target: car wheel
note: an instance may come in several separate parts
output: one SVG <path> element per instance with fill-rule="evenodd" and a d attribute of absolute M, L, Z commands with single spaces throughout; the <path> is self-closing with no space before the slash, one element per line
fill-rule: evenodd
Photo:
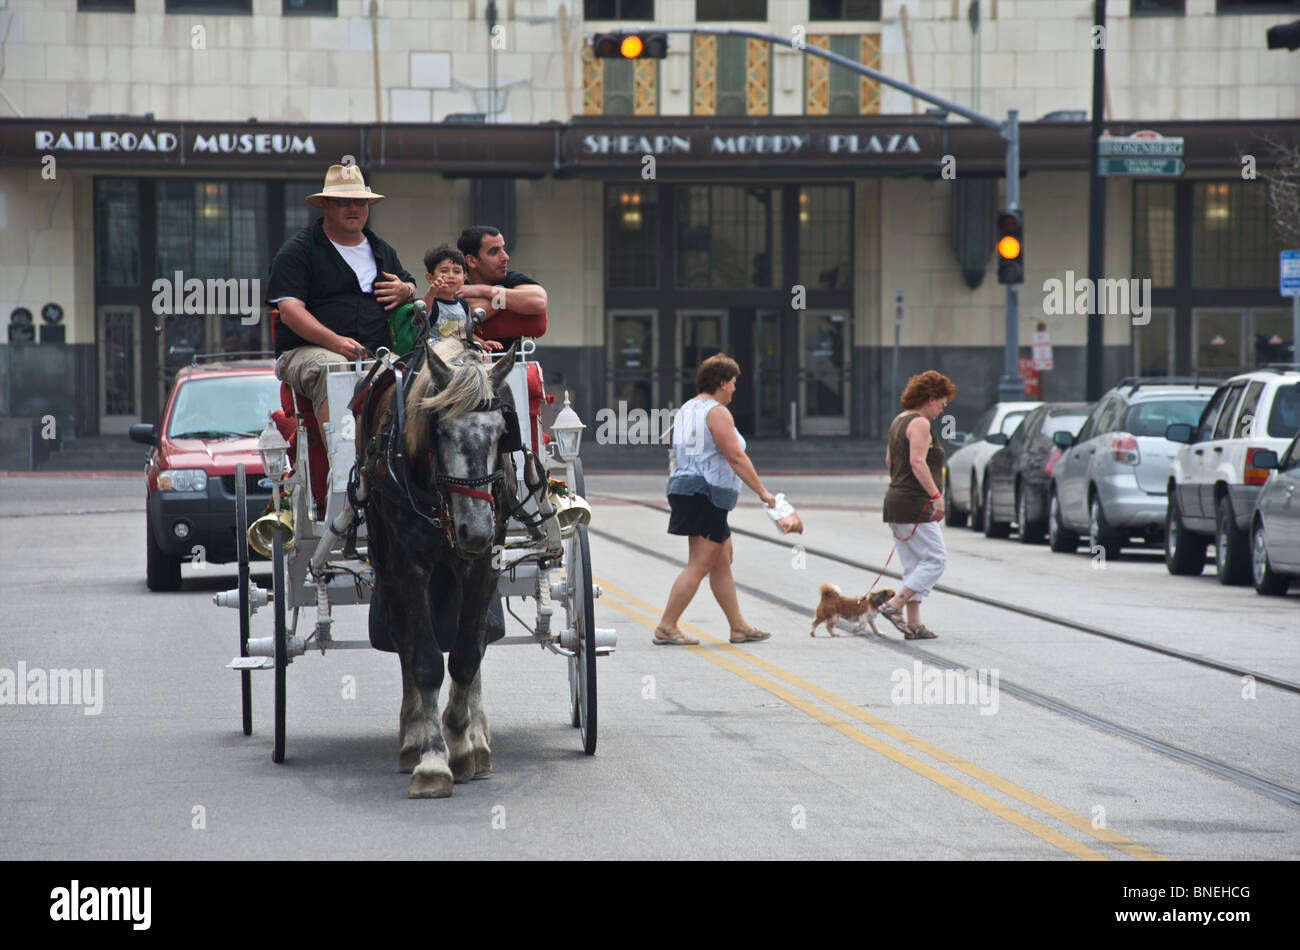
<path fill-rule="evenodd" d="M 982 501 L 974 477 L 972 476 L 969 493 L 970 525 L 971 529 L 977 532 L 983 531 L 984 525 L 984 513 L 981 506 Z"/>
<path fill-rule="evenodd" d="M 1183 524 L 1175 490 L 1171 485 L 1168 496 L 1165 537 L 1165 561 L 1168 572 L 1175 575 L 1195 576 L 1203 572 L 1205 560 L 1206 540 L 1203 536 L 1187 530 Z"/>
<path fill-rule="evenodd" d="M 1268 559 L 1264 526 L 1261 519 L 1256 517 L 1251 535 L 1252 577 L 1255 589 L 1260 594 L 1273 596 L 1286 594 L 1292 579 L 1287 575 L 1280 575 L 1272 570 Z"/>
<path fill-rule="evenodd" d="M 1044 533 L 1044 525 L 1040 522 L 1031 522 L 1028 515 L 1028 492 L 1022 483 L 1016 492 L 1017 504 L 1017 517 L 1019 528 L 1019 541 L 1024 544 L 1034 544 L 1041 541 Z"/>
<path fill-rule="evenodd" d="M 177 591 L 182 587 L 181 566 L 181 558 L 167 555 L 156 542 L 152 525 L 146 519 L 146 580 L 148 589 L 152 591 Z"/>
<path fill-rule="evenodd" d="M 1010 521 L 999 522 L 995 519 L 994 514 L 992 481 L 990 474 L 986 472 L 984 478 L 984 533 L 987 538 L 1008 538 L 1010 533 Z"/>
<path fill-rule="evenodd" d="M 1250 578 L 1250 562 L 1246 534 L 1236 528 L 1235 517 L 1229 497 L 1225 495 L 1220 500 L 1216 509 L 1216 525 L 1215 548 L 1216 573 L 1220 583 L 1226 585 L 1246 584 Z"/>
<path fill-rule="evenodd" d="M 966 525 L 968 517 L 967 513 L 959 512 L 954 505 L 948 480 L 945 478 L 944 496 L 945 518 L 945 525 L 951 527 L 962 527 Z"/>
<path fill-rule="evenodd" d="M 1050 494 L 1048 524 L 1048 540 L 1050 549 L 1054 552 L 1061 553 L 1074 553 L 1077 548 L 1079 537 L 1076 533 L 1064 528 L 1059 500 L 1056 492 L 1052 490 Z"/>
<path fill-rule="evenodd" d="M 1120 557 L 1122 545 L 1122 540 L 1114 535 L 1106 521 L 1100 500 L 1094 495 L 1090 501 L 1089 536 L 1089 543 L 1090 551 L 1095 554 L 1098 548 L 1102 550 L 1107 560 L 1114 560 Z"/>

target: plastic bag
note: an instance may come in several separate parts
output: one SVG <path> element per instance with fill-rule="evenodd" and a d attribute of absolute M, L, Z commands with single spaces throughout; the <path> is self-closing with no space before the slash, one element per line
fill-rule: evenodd
<path fill-rule="evenodd" d="M 775 504 L 771 507 L 764 507 L 764 511 L 773 521 L 782 534 L 803 533 L 803 524 L 798 514 L 782 493 L 778 493 L 775 497 Z"/>

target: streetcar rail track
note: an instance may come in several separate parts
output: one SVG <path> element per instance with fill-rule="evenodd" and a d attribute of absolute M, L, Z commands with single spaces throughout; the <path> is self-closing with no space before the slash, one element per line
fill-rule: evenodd
<path fill-rule="evenodd" d="M 1165 741 L 1135 729 L 1090 713 L 1042 693 L 1000 678 L 999 689 L 1026 702 L 1057 713 L 1116 737 L 1126 739 L 1179 762 L 1198 766 L 1229 781 L 1288 805 L 1300 806 L 1300 790 L 1222 761 Z M 911 657 L 923 659 L 940 669 L 963 670 L 969 664 L 957 663 L 930 651 L 901 642 L 858 634 L 862 638 Z M 681 560 L 600 529 L 588 528 L 591 535 L 634 551 L 679 566 Z M 737 588 L 751 596 L 799 613 L 807 613 L 807 605 L 786 599 L 770 592 L 737 582 Z M 835 560 L 866 570 L 878 570 L 837 555 L 829 555 Z M 732 526 L 733 532 L 767 541 L 772 539 Z M 652 508 L 659 506 L 624 498 L 619 499 Z M 822 553 L 806 547 L 807 552 L 827 557 L 830 552 Z M 848 630 L 848 625 L 841 621 L 838 626 Z M 1051 615 L 1039 619 L 1051 621 Z M 999 601 L 991 606 L 1003 606 Z M 1014 609 L 1014 605 L 1007 605 L 1006 609 Z"/>
<path fill-rule="evenodd" d="M 1198 665 L 1239 676 L 1250 676 L 1258 683 L 1263 683 L 1300 695 L 1300 683 L 1229 663 L 1077 621 L 1072 619 L 937 583 L 934 590 L 953 596 L 1057 625 Z M 900 573 L 805 544 L 800 545 L 807 554 L 824 558 L 857 569 L 901 580 Z M 733 533 L 785 548 L 785 543 L 770 536 L 732 525 L 730 529 Z M 668 507 L 626 497 L 603 493 L 592 497 L 602 497 L 667 513 Z M 764 597 L 771 600 L 767 592 L 757 592 Z M 806 605 L 800 605 L 799 610 L 807 610 Z"/>

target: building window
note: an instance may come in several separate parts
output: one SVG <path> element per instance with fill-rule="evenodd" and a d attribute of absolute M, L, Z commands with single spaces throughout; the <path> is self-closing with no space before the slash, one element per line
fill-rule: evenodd
<path fill-rule="evenodd" d="M 1137 182 L 1134 191 L 1134 246 L 1133 257 L 1136 277 L 1151 279 L 1155 287 L 1172 287 L 1174 283 L 1175 237 L 1175 184 L 1169 183 Z"/>
<path fill-rule="evenodd" d="M 659 285 L 658 250 L 659 220 L 658 189 L 654 186 L 606 185 L 605 232 L 607 236 L 607 286 L 611 289 L 656 289 Z"/>
<path fill-rule="evenodd" d="M 1132 0 L 1131 7 L 1131 15 L 1134 16 L 1170 14 L 1175 15 L 1181 15 L 1185 13 L 1185 0 Z"/>
<path fill-rule="evenodd" d="M 584 0 L 584 19 L 589 20 L 654 20 L 654 0 Z"/>
<path fill-rule="evenodd" d="M 708 21 L 764 21 L 768 20 L 766 0 L 695 0 L 695 18 L 697 22 Z"/>
<path fill-rule="evenodd" d="M 283 218 L 283 239 L 286 240 L 296 232 L 309 225 L 322 216 L 322 210 L 307 203 L 305 198 L 320 191 L 320 184 L 315 181 L 287 181 L 282 183 L 284 213 Z"/>
<path fill-rule="evenodd" d="M 698 115 L 766 115 L 771 113 L 771 60 L 769 44 L 765 41 L 734 36 L 697 34 L 693 37 L 692 58 L 692 113 Z"/>
<path fill-rule="evenodd" d="M 1276 288 L 1280 243 L 1272 226 L 1267 190 L 1249 182 L 1215 182 L 1195 181 L 1193 187 L 1192 286 L 1198 288 Z"/>
<path fill-rule="evenodd" d="M 1283 13 L 1300 11 L 1300 0 L 1216 0 L 1216 12 L 1229 14 L 1242 13 Z"/>
<path fill-rule="evenodd" d="M 809 20 L 814 21 L 835 21 L 856 20 L 879 21 L 881 13 L 881 0 L 809 0 Z"/>
<path fill-rule="evenodd" d="M 133 0 L 78 0 L 77 5 L 78 12 L 134 12 L 135 5 Z"/>
<path fill-rule="evenodd" d="M 778 286 L 782 271 L 780 242 L 781 228 L 780 188 L 767 186 L 689 185 L 678 188 L 676 281 L 678 289 L 764 289 Z"/>
<path fill-rule="evenodd" d="M 199 181 L 165 178 L 156 184 L 156 226 L 157 242 L 155 276 L 175 282 L 178 271 L 184 280 L 261 279 L 263 289 L 269 274 L 270 254 L 267 247 L 267 182 L 255 181 Z M 264 321 L 245 326 L 240 312 L 168 315 L 161 329 L 165 383 L 198 352 L 214 349 L 224 352 L 264 350 Z M 263 302 L 256 301 L 259 312 Z"/>
<path fill-rule="evenodd" d="M 165 13 L 244 13 L 251 14 L 251 0 L 165 0 Z"/>
<path fill-rule="evenodd" d="M 658 112 L 657 92 L 660 61 L 653 59 L 628 60 L 608 58 L 596 59 L 589 47 L 583 52 L 583 115 L 654 115 Z"/>
<path fill-rule="evenodd" d="M 852 186 L 845 184 L 801 185 L 798 196 L 798 283 L 809 289 L 850 289 L 853 283 L 852 236 Z"/>
<path fill-rule="evenodd" d="M 136 287 L 140 282 L 140 266 L 138 249 L 140 244 L 139 189 L 138 181 L 133 179 L 99 179 L 95 183 L 96 261 L 96 284 L 107 287 Z"/>
<path fill-rule="evenodd" d="M 314 15 L 337 16 L 337 0 L 282 0 L 282 15 Z"/>

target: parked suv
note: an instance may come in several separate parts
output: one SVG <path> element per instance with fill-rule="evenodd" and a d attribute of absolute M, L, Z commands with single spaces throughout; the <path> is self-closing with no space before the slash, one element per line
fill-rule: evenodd
<path fill-rule="evenodd" d="M 144 424 L 131 426 L 130 439 L 151 446 L 145 469 L 147 494 L 146 537 L 146 582 L 151 591 L 179 590 L 182 562 L 226 563 L 236 559 L 235 468 L 241 461 L 245 467 L 247 506 L 250 523 L 267 508 L 270 492 L 256 448 L 256 439 L 267 423 L 269 411 L 279 407 L 280 383 L 275 377 L 271 360 L 197 362 L 180 371 L 165 403 L 157 426 Z"/>
<path fill-rule="evenodd" d="M 1049 488 L 1047 525 L 1052 551 L 1074 551 L 1080 534 L 1087 537 L 1090 550 L 1101 548 L 1111 560 L 1136 535 L 1151 543 L 1163 536 L 1167 505 L 1166 492 L 1170 466 L 1180 445 L 1165 438 L 1169 425 L 1177 423 L 1194 424 L 1221 380 L 1175 380 L 1163 378 L 1128 378 L 1104 395 L 1094 408 L 1076 438 L 1065 432 L 1056 433 L 1052 440 L 1064 451 L 1052 474 Z"/>
<path fill-rule="evenodd" d="M 987 410 L 975 424 L 968 436 L 958 434 L 954 440 L 963 445 L 948 458 L 945 468 L 944 488 L 945 524 L 955 527 L 965 526 L 969 516 L 973 530 L 983 531 L 983 478 L 989 461 L 1007 441 L 1027 414 L 1040 406 L 1041 402 L 998 402 Z"/>
<path fill-rule="evenodd" d="M 1177 452 L 1169 474 L 1165 557 L 1167 569 L 1173 574 L 1199 574 L 1203 569 L 1206 543 L 1214 537 L 1216 572 L 1221 584 L 1244 584 L 1251 579 L 1251 562 L 1248 537 L 1250 518 L 1269 471 L 1253 464 L 1255 454 L 1268 449 L 1282 456 L 1292 438 L 1300 431 L 1300 367 L 1265 367 L 1233 377 L 1216 390 L 1195 425 L 1173 424 L 1167 431 L 1167 438 L 1184 444 Z"/>

